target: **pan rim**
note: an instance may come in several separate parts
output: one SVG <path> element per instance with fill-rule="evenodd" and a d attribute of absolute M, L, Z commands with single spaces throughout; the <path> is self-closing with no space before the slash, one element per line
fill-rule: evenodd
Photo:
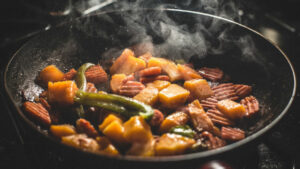
<path fill-rule="evenodd" d="M 210 17 L 218 19 L 234 24 L 251 32 L 259 36 L 272 45 L 280 52 L 287 62 L 291 70 L 293 77 L 293 88 L 292 95 L 284 108 L 280 114 L 271 122 L 263 128 L 251 135 L 242 140 L 225 146 L 221 148 L 201 152 L 179 155 L 172 156 L 152 157 L 123 156 L 113 156 L 102 154 L 86 151 L 63 144 L 36 128 L 36 124 L 27 118 L 19 106 L 15 103 L 12 95 L 7 85 L 7 73 L 11 64 L 11 63 L 21 50 L 25 47 L 28 42 L 24 43 L 12 56 L 7 64 L 5 68 L 4 75 L 4 85 L 5 91 L 8 96 L 9 100 L 12 102 L 14 107 L 22 118 L 31 127 L 46 138 L 53 141 L 58 144 L 68 147 L 82 153 L 86 153 L 90 155 L 95 155 L 99 157 L 110 158 L 114 159 L 130 161 L 149 162 L 164 162 L 181 161 L 197 159 L 210 157 L 224 153 L 233 150 L 242 146 L 248 144 L 264 134 L 276 125 L 288 111 L 291 106 L 296 94 L 296 85 L 297 87 L 296 74 L 293 65 L 288 57 L 277 44 L 274 43 L 255 30 L 237 22 L 222 17 L 209 14 L 201 12 L 186 10 L 165 8 L 157 9 L 141 8 L 143 9 L 129 10 L 114 10 L 90 14 L 76 19 L 81 19 L 87 17 L 104 14 L 121 12 L 150 10 L 153 11 L 165 11 L 186 13 Z M 63 25 L 69 22 L 65 22 L 58 25 L 58 27 Z M 47 32 L 46 30 L 42 32 Z M 32 39 L 28 40 L 31 41 Z"/>

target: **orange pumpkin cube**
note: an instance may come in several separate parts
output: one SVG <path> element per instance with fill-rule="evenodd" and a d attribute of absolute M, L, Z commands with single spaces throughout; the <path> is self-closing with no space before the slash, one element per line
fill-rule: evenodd
<path fill-rule="evenodd" d="M 180 106 L 184 104 L 186 101 L 190 93 L 189 91 L 176 84 L 172 84 L 170 85 L 159 92 L 159 101 L 161 102 L 164 107 L 171 108 L 175 108 Z"/>
<path fill-rule="evenodd" d="M 234 119 L 239 119 L 246 115 L 246 110 L 244 106 L 238 103 L 228 99 L 220 101 L 217 104 L 217 108 L 224 114 L 231 119 L 236 120 Z"/>
<path fill-rule="evenodd" d="M 56 103 L 62 105 L 70 105 L 74 103 L 74 98 L 75 94 L 78 89 L 76 83 L 73 81 L 61 81 L 57 82 L 49 82 L 48 85 L 48 90 L 47 95 L 49 102 L 54 103 Z"/>
<path fill-rule="evenodd" d="M 132 143 L 135 142 L 147 142 L 153 138 L 150 126 L 147 123 L 141 116 L 134 116 L 124 123 L 124 130 L 125 128 L 124 136 L 127 141 Z"/>
<path fill-rule="evenodd" d="M 154 87 L 156 88 L 160 91 L 165 88 L 169 86 L 171 84 L 169 81 L 157 80 L 153 81 L 155 82 L 149 83 L 148 82 L 147 87 L 151 87 L 149 86 Z"/>
<path fill-rule="evenodd" d="M 155 146 L 155 154 L 159 156 L 176 155 L 183 154 L 187 149 L 192 147 L 192 146 L 195 142 L 195 140 L 190 138 L 175 134 L 166 133 L 161 136 Z"/>
<path fill-rule="evenodd" d="M 178 64 L 177 66 L 179 71 L 181 74 L 184 80 L 198 79 L 202 79 L 201 75 L 193 69 L 189 67 L 184 65 Z"/>
<path fill-rule="evenodd" d="M 47 83 L 49 82 L 53 82 L 62 81 L 64 78 L 64 73 L 58 69 L 55 65 L 50 65 L 46 67 L 39 73 L 39 75 L 38 79 L 45 85 L 49 84 Z"/>
<path fill-rule="evenodd" d="M 110 87 L 113 93 L 118 93 L 119 89 L 123 83 L 123 81 L 126 77 L 126 75 L 124 74 L 115 74 L 111 77 L 110 86 Z"/>
<path fill-rule="evenodd" d="M 188 122 L 189 118 L 189 116 L 185 113 L 181 111 L 176 111 L 178 112 L 175 112 L 167 116 L 163 121 L 160 126 L 159 131 L 162 133 L 169 132 L 169 130 L 173 127 L 180 125 L 184 125 Z"/>
<path fill-rule="evenodd" d="M 193 79 L 191 80 L 185 81 L 184 86 L 185 89 L 189 90 L 191 94 L 192 100 L 197 99 L 202 100 L 207 98 L 213 95 L 213 92 L 208 83 L 205 79 Z"/>
<path fill-rule="evenodd" d="M 137 58 L 135 56 L 132 50 L 128 49 L 125 49 L 121 55 L 116 59 L 110 69 L 110 73 L 113 74 L 124 73 L 122 74 L 128 75 L 135 72 L 143 69 L 146 67 L 146 63 L 143 59 Z"/>
<path fill-rule="evenodd" d="M 76 134 L 76 132 L 74 126 L 66 124 L 62 124 L 64 125 L 51 125 L 50 127 L 50 131 L 55 137 L 62 138 L 60 137 L 71 135 Z"/>
<path fill-rule="evenodd" d="M 158 94 L 159 92 L 157 88 L 153 87 L 146 87 L 135 96 L 134 95 L 133 99 L 140 101 L 144 103 L 152 106 L 153 105 L 158 101 Z"/>

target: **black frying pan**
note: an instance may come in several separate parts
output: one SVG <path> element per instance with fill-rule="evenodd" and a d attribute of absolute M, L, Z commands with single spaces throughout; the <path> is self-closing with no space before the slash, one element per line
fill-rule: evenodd
<path fill-rule="evenodd" d="M 83 17 L 40 34 L 25 44 L 12 58 L 7 66 L 4 79 L 5 87 L 8 97 L 16 116 L 19 120 L 25 138 L 30 139 L 30 146 L 41 154 L 56 153 L 54 160 L 58 157 L 68 166 L 83 168 L 87 166 L 98 168 L 110 167 L 107 168 L 132 168 L 136 167 L 149 168 L 163 168 L 170 165 L 174 168 L 191 165 L 202 160 L 233 156 L 237 154 L 238 156 L 247 154 L 244 148 L 250 145 L 279 122 L 290 106 L 295 94 L 296 82 L 294 70 L 288 58 L 281 50 L 258 33 L 240 24 L 218 17 L 202 13 L 170 9 L 147 10 L 114 11 Z M 61 144 L 49 136 L 46 131 L 27 118 L 21 108 L 22 100 L 21 90 L 29 101 L 43 89 L 34 83 L 37 73 L 47 65 L 56 64 L 62 71 L 71 68 L 77 68 L 85 62 L 99 62 L 103 65 L 113 57 L 117 57 L 122 49 L 144 42 L 152 42 L 154 46 L 154 55 L 175 60 L 183 60 L 194 63 L 198 68 L 202 66 L 213 67 L 219 67 L 229 74 L 235 83 L 243 83 L 253 85 L 253 90 L 261 105 L 261 110 L 259 116 L 241 126 L 246 129 L 248 137 L 241 141 L 231 144 L 219 149 L 190 154 L 167 157 L 144 158 L 128 156 L 118 157 L 113 157 L 85 152 Z M 40 155 L 39 160 L 44 160 Z M 35 133 L 30 135 L 27 133 Z M 59 165 L 55 167 L 63 167 Z"/>

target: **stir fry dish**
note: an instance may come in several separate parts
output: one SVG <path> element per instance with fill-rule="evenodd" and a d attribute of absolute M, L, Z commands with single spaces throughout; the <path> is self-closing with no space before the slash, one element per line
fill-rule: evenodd
<path fill-rule="evenodd" d="M 259 102 L 252 94 L 252 87 L 244 84 L 233 84 L 228 81 L 228 75 L 218 68 L 211 68 L 205 67 L 197 68 L 191 63 L 177 63 L 171 60 L 152 56 L 149 52 L 137 57 L 131 49 L 125 49 L 120 56 L 113 61 L 111 65 L 105 67 L 99 64 L 85 63 L 76 70 L 72 68 L 65 74 L 54 65 L 49 65 L 39 72 L 36 82 L 45 89 L 34 101 L 25 101 L 22 106 L 29 118 L 47 130 L 50 135 L 63 143 L 83 150 L 114 155 L 155 156 L 167 156 L 198 152 L 219 148 L 245 138 L 246 134 L 240 125 L 243 121 L 248 120 L 257 115 L 259 110 Z"/>

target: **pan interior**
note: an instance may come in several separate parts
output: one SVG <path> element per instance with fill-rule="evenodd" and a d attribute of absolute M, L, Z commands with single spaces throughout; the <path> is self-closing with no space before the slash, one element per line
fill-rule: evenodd
<path fill-rule="evenodd" d="M 287 60 L 277 48 L 259 35 L 241 26 L 219 18 L 207 15 L 167 10 L 144 10 L 140 11 L 124 11 L 105 13 L 78 19 L 72 22 L 42 33 L 24 45 L 14 56 L 7 68 L 5 83 L 7 91 L 16 106 L 21 107 L 23 99 L 21 95 L 22 91 L 27 99 L 31 100 L 43 90 L 34 81 L 39 71 L 47 65 L 53 64 L 65 71 L 71 68 L 77 68 L 85 62 L 92 62 L 106 65 L 112 58 L 116 58 L 124 48 L 145 42 L 153 44 L 155 56 L 188 62 L 192 62 L 197 67 L 218 67 L 231 76 L 234 83 L 253 85 L 253 95 L 258 98 L 261 108 L 260 115 L 242 126 L 246 131 L 248 135 L 253 135 L 272 123 L 280 115 L 290 102 L 290 100 L 294 93 L 294 75 L 292 69 Z M 19 114 L 24 114 L 19 108 Z"/>

